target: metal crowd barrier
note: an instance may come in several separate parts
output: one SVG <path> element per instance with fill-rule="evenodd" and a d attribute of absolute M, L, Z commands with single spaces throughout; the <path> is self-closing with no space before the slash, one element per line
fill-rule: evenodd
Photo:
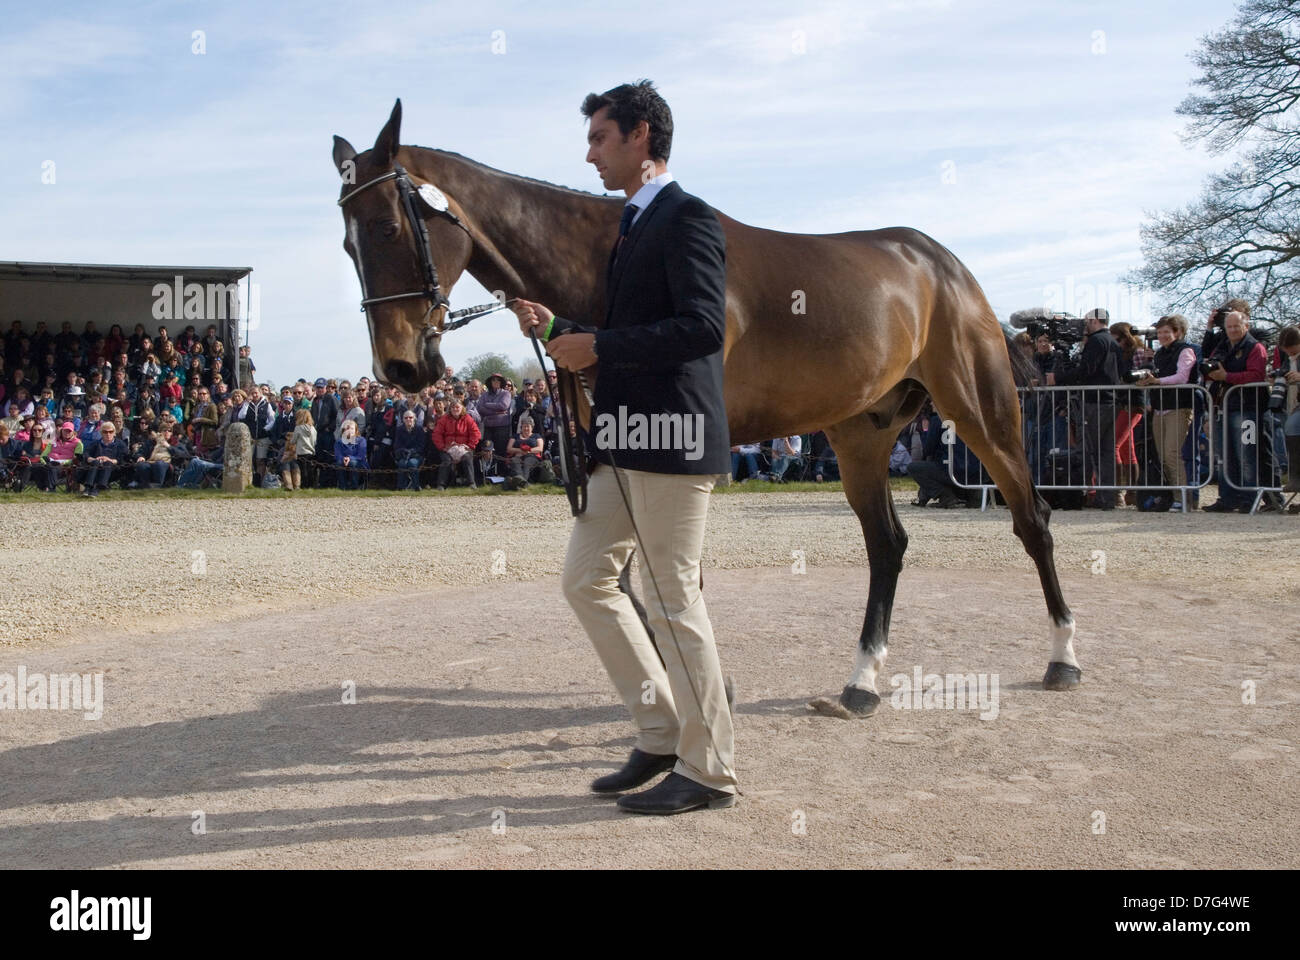
<path fill-rule="evenodd" d="M 1221 449 L 1216 451 L 1221 465 L 1220 482 L 1244 495 L 1251 497 L 1251 514 L 1255 513 L 1266 493 L 1281 493 L 1283 488 L 1282 459 L 1278 454 L 1285 449 L 1281 428 L 1286 417 L 1268 410 L 1269 383 L 1233 384 L 1224 393 L 1220 401 L 1221 425 Z"/>
<path fill-rule="evenodd" d="M 1120 490 L 1140 491 L 1142 497 L 1168 491 L 1184 512 L 1190 512 L 1191 494 L 1207 485 L 1215 475 L 1212 458 L 1215 447 L 1215 404 L 1205 385 L 1116 386 L 1068 386 L 1020 388 L 1023 439 L 1033 481 L 1040 490 L 1109 491 L 1114 498 Z M 955 464 L 955 431 L 948 432 L 948 478 L 957 488 L 981 491 L 981 509 L 987 509 L 994 484 L 983 469 L 978 477 L 966 476 L 966 464 Z M 1199 441 L 1203 427 L 1206 437 L 1204 445 Z"/>

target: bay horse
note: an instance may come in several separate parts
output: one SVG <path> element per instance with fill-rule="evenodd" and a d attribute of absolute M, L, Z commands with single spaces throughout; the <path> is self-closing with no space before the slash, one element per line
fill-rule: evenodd
<path fill-rule="evenodd" d="M 1023 445 L 1016 382 L 1027 382 L 1025 366 L 971 273 L 950 251 L 922 232 L 901 227 L 823 235 L 793 234 L 749 226 L 717 212 L 726 240 L 727 279 L 724 395 L 732 443 L 747 443 L 824 430 L 838 458 L 844 492 L 862 528 L 869 560 L 869 591 L 854 669 L 835 710 L 842 716 L 867 717 L 878 708 L 896 587 L 908 539 L 892 502 L 887 465 L 899 429 L 916 415 L 928 393 L 936 409 L 982 462 L 1006 501 L 1017 534 L 1037 568 L 1049 615 L 1050 660 L 1042 685 L 1049 690 L 1074 689 L 1083 676 L 1073 649 L 1076 625 L 1058 583 L 1049 524 L 1050 508 L 1033 486 Z M 414 393 L 444 373 L 440 343 L 448 307 L 445 294 L 466 270 L 488 290 L 545 303 L 560 315 L 601 326 L 605 315 L 604 276 L 624 202 L 504 172 L 449 151 L 400 144 L 401 103 L 399 99 L 371 149 L 362 153 L 335 135 L 332 159 L 344 181 L 340 197 L 346 232 L 345 246 L 361 280 L 376 379 Z M 800 389 L 769 390 L 777 379 Z"/>

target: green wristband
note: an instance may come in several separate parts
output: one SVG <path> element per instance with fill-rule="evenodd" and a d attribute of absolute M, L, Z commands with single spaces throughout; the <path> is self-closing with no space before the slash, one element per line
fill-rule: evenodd
<path fill-rule="evenodd" d="M 544 341 L 548 341 L 554 325 L 555 319 L 555 315 L 553 314 L 551 319 L 542 338 Z"/>

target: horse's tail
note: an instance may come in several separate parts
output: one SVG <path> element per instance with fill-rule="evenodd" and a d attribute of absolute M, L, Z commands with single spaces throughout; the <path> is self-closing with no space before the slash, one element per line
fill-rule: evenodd
<path fill-rule="evenodd" d="M 1028 391 L 1033 390 L 1033 383 L 1038 375 L 1038 370 L 1035 364 L 1027 357 L 1016 343 L 1012 335 L 1003 328 L 1004 336 L 1013 374 L 1015 385 Z"/>

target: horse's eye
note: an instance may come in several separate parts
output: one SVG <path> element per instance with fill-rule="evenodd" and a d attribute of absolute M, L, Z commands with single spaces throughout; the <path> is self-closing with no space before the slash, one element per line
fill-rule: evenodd
<path fill-rule="evenodd" d="M 377 226 L 378 231 L 383 238 L 390 240 L 396 238 L 400 232 L 400 226 L 395 220 L 381 221 Z"/>

